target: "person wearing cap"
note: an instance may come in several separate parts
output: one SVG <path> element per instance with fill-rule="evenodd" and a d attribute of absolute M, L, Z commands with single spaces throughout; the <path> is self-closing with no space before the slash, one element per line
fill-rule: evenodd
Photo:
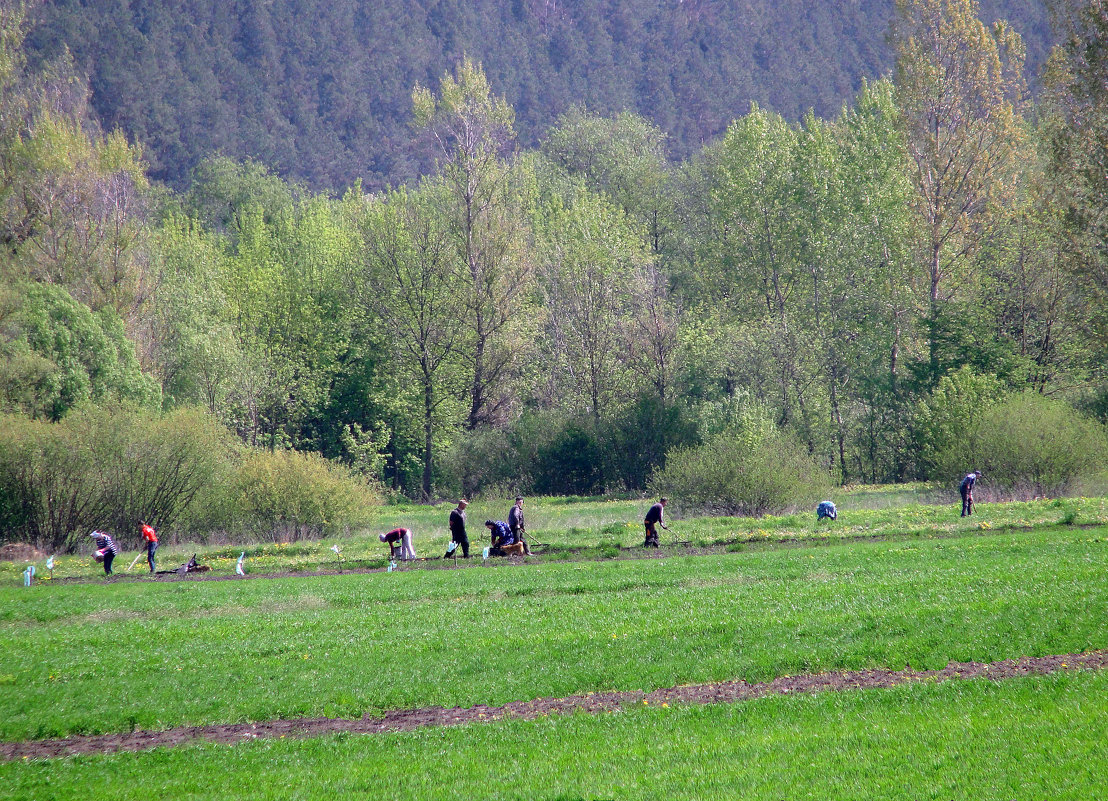
<path fill-rule="evenodd" d="M 102 561 L 106 575 L 112 575 L 112 563 L 119 550 L 118 546 L 110 535 L 105 532 L 94 530 L 89 535 L 94 538 L 96 550 L 95 557 L 98 561 Z"/>
<path fill-rule="evenodd" d="M 962 501 L 962 517 L 972 515 L 973 511 L 973 499 L 972 492 L 977 479 L 981 477 L 981 473 L 978 469 L 964 476 L 961 482 L 959 490 Z"/>
<path fill-rule="evenodd" d="M 155 553 L 158 547 L 158 539 L 154 528 L 143 521 L 141 525 L 141 532 L 142 538 L 146 545 L 147 551 L 147 557 L 150 573 L 155 573 Z"/>
<path fill-rule="evenodd" d="M 401 527 L 379 535 L 380 542 L 389 543 L 390 551 L 390 555 L 394 553 L 395 546 L 399 543 L 401 554 L 401 559 L 405 561 L 410 560 L 414 560 L 416 557 L 412 543 L 412 533 L 410 529 Z"/>
<path fill-rule="evenodd" d="M 449 519 L 449 526 L 452 542 L 462 548 L 463 558 L 469 558 L 469 543 L 466 531 L 466 519 L 465 510 L 468 504 L 466 499 L 462 498 L 455 509 L 450 512 Z M 454 549 L 447 551 L 443 558 L 451 557 Z"/>
<path fill-rule="evenodd" d="M 645 534 L 644 547 L 659 547 L 659 540 L 656 525 L 660 525 L 664 529 L 668 531 L 668 527 L 663 523 L 663 511 L 668 499 L 662 496 L 659 501 L 650 507 L 644 519 Z"/>
<path fill-rule="evenodd" d="M 522 543 L 525 554 L 530 554 L 530 550 L 525 538 L 525 529 L 523 507 L 524 498 L 517 495 L 514 506 L 510 509 L 507 522 L 510 530 L 518 542 Z"/>

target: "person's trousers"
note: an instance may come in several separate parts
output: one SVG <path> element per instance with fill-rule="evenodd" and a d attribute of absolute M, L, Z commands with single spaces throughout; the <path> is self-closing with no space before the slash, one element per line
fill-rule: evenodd
<path fill-rule="evenodd" d="M 659 547 L 659 540 L 657 531 L 654 523 L 650 522 L 644 523 L 645 531 L 644 547 Z"/>
<path fill-rule="evenodd" d="M 962 500 L 962 511 L 961 516 L 964 517 L 972 514 L 973 508 L 973 503 L 972 492 L 961 492 Z"/>
<path fill-rule="evenodd" d="M 106 575 L 112 575 L 112 564 L 115 554 L 111 550 L 107 550 L 104 555 L 104 559 L 103 564 Z"/>
<path fill-rule="evenodd" d="M 410 531 L 407 531 L 401 535 L 401 560 L 414 560 L 416 557 L 412 543 L 412 536 Z"/>
<path fill-rule="evenodd" d="M 467 534 L 452 534 L 452 541 L 458 544 L 458 545 L 462 550 L 463 554 L 463 558 L 468 558 L 469 554 L 469 542 Z"/>
<path fill-rule="evenodd" d="M 154 541 L 148 541 L 147 546 L 147 560 L 151 574 L 155 572 L 155 553 L 159 544 Z"/>

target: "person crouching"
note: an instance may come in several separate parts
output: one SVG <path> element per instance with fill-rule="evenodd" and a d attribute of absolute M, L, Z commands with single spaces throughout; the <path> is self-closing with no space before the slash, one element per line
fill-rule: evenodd
<path fill-rule="evenodd" d="M 502 521 L 487 520 L 484 525 L 490 530 L 491 540 L 490 556 L 500 556 L 519 555 L 524 553 L 524 546 L 506 523 Z"/>

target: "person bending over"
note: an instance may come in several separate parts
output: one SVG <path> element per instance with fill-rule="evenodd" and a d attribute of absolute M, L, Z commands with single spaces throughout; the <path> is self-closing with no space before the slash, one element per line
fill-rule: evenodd
<path fill-rule="evenodd" d="M 659 541 L 656 526 L 660 526 L 664 529 L 668 531 L 668 527 L 663 523 L 663 511 L 668 499 L 662 496 L 659 501 L 650 507 L 644 519 L 645 534 L 644 547 L 659 547 Z"/>
<path fill-rule="evenodd" d="M 412 543 L 412 533 L 410 529 L 401 527 L 379 535 L 380 542 L 389 543 L 390 551 L 390 556 L 395 556 L 395 551 L 399 547 L 401 560 L 405 561 L 410 560 L 414 560 L 416 557 Z"/>

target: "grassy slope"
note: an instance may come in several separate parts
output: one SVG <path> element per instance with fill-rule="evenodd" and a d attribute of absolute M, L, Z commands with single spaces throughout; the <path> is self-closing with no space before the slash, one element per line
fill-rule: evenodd
<path fill-rule="evenodd" d="M 196 799 L 473 798 L 506 799 L 774 799 L 789 798 L 848 799 L 1086 799 L 1100 796 L 1108 776 L 1108 675 L 1089 673 L 1015 679 L 997 683 L 982 680 L 871 691 L 768 698 L 739 705 L 632 710 L 617 714 L 506 722 L 403 734 L 253 742 L 231 747 L 207 745 L 124 754 L 0 765 L 0 783 L 9 799 L 145 799 L 153 797 L 187 797 Z"/>
<path fill-rule="evenodd" d="M 11 739 L 307 715 L 355 716 L 374 709 L 490 703 L 603 689 L 635 689 L 740 677 L 755 681 L 795 672 L 872 666 L 934 668 L 955 660 L 989 660 L 1108 647 L 1108 531 L 1063 527 L 982 537 L 863 543 L 673 559 L 552 564 L 540 566 L 352 575 L 243 582 L 132 583 L 0 589 L 0 634 L 8 645 L 0 651 L 0 737 Z"/>

